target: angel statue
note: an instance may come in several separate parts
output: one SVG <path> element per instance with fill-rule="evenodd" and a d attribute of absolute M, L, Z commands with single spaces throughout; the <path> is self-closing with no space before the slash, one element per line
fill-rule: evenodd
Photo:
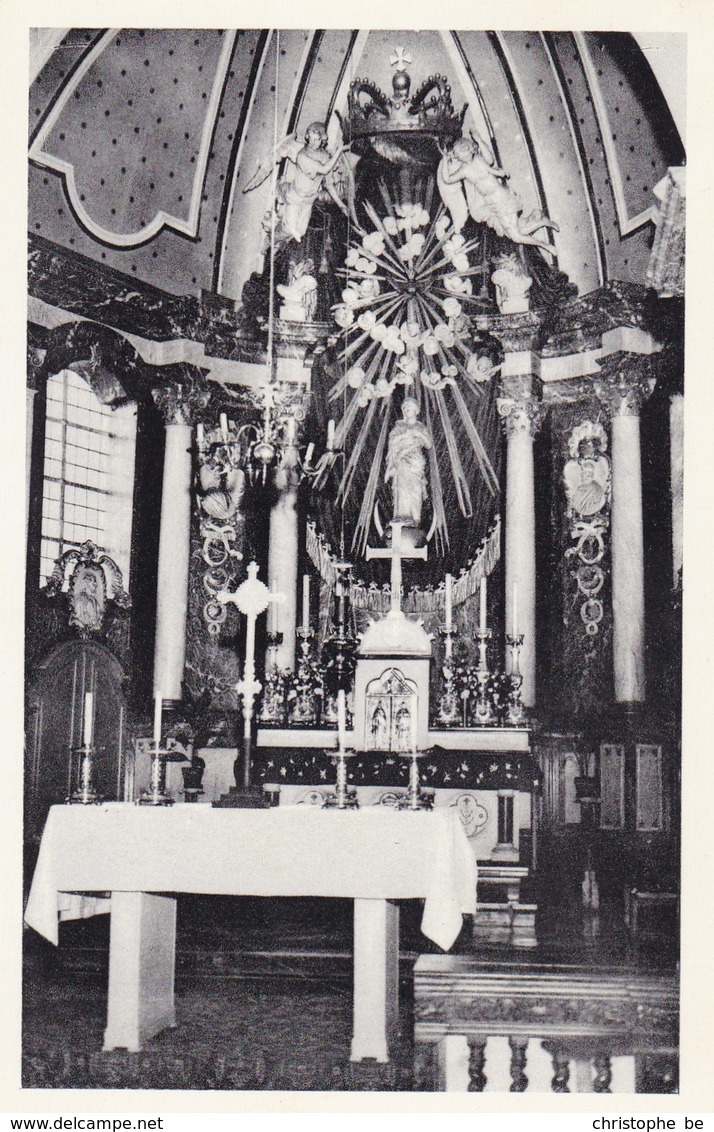
<path fill-rule="evenodd" d="M 510 175 L 496 164 L 494 153 L 478 134 L 471 138 L 461 137 L 455 142 L 451 151 L 443 153 L 437 172 L 437 182 L 442 200 L 451 217 L 454 230 L 460 233 L 470 213 L 474 221 L 487 224 L 500 236 L 505 236 L 517 244 L 532 245 L 547 251 L 553 251 L 548 243 L 533 234 L 543 228 L 559 231 L 558 224 L 536 211 L 524 217 L 523 205 L 517 194 L 506 183 Z"/>
<path fill-rule="evenodd" d="M 299 141 L 296 133 L 291 134 L 278 145 L 273 152 L 264 156 L 255 172 L 243 189 L 246 194 L 264 183 L 276 163 L 287 159 L 287 166 L 277 185 L 275 208 L 276 215 L 275 238 L 276 247 L 290 239 L 301 242 L 308 228 L 314 204 L 324 187 L 332 199 L 346 215 L 348 210 L 338 193 L 333 180 L 333 172 L 350 145 L 340 146 L 332 156 L 327 150 L 327 131 L 321 123 L 312 123 L 306 130 L 304 144 Z M 272 226 L 272 216 L 269 212 L 262 223 L 268 233 Z M 351 181 L 351 170 L 345 159 L 347 181 Z"/>

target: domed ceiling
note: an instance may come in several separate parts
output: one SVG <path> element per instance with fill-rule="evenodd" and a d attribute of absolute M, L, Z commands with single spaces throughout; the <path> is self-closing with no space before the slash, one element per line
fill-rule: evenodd
<path fill-rule="evenodd" d="M 319 120 L 327 124 L 331 148 L 341 139 L 340 116 L 346 117 L 348 86 L 358 75 L 390 93 L 396 64 L 406 64 L 414 90 L 431 75 L 445 75 L 456 111 L 467 105 L 464 126 L 488 139 L 527 211 L 541 209 L 560 224 L 554 239 L 558 266 L 584 294 L 613 279 L 644 283 L 652 239 L 653 189 L 670 166 L 683 164 L 683 146 L 655 76 L 634 38 L 626 34 L 446 31 L 328 31 L 76 29 L 63 35 L 30 88 L 29 231 L 173 294 L 197 294 L 202 288 L 239 301 L 245 282 L 256 267 L 264 235 L 261 222 L 270 205 L 271 178 L 250 192 L 242 191 L 277 139 Z"/>

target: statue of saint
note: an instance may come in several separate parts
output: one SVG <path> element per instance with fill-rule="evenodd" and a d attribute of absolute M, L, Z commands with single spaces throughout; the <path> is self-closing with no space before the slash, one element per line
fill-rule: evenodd
<path fill-rule="evenodd" d="M 406 397 L 402 405 L 402 419 L 395 424 L 389 435 L 385 481 L 392 483 L 393 503 L 393 520 L 419 527 L 421 520 L 422 506 L 427 497 L 426 459 L 424 452 L 432 448 L 432 441 L 426 426 L 418 420 L 419 406 L 414 398 Z"/>

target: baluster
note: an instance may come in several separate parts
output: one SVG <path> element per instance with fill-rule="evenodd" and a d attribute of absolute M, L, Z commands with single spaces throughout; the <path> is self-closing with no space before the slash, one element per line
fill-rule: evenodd
<path fill-rule="evenodd" d="M 510 1069 L 512 1080 L 510 1091 L 515 1092 L 525 1092 L 528 1086 L 528 1079 L 525 1073 L 528 1041 L 528 1037 L 509 1037 L 509 1043 L 511 1050 L 511 1065 Z"/>
<path fill-rule="evenodd" d="M 605 1055 L 601 1055 L 593 1058 L 593 1063 L 595 1071 L 595 1076 L 593 1080 L 593 1091 L 597 1093 L 609 1093 L 612 1077 L 610 1057 Z"/>
<path fill-rule="evenodd" d="M 570 1091 L 568 1084 L 570 1074 L 569 1067 L 569 1056 L 562 1050 L 558 1049 L 554 1049 L 551 1053 L 554 1072 L 554 1076 L 551 1083 L 552 1091 L 558 1093 L 569 1093 Z"/>
<path fill-rule="evenodd" d="M 468 1037 L 469 1055 L 469 1080 L 468 1091 L 482 1092 L 485 1088 L 487 1079 L 483 1072 L 485 1061 L 486 1039 Z"/>

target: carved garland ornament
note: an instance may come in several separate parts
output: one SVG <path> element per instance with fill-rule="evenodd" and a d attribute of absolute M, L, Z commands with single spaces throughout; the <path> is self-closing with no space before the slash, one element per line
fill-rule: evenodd
<path fill-rule="evenodd" d="M 565 551 L 566 559 L 574 558 L 580 563 L 573 572 L 581 597 L 580 615 L 587 634 L 592 637 L 597 634 L 604 615 L 604 606 L 598 596 L 604 585 L 605 575 L 601 564 L 606 552 L 605 538 L 609 527 L 609 508 L 611 496 L 611 476 L 610 461 L 606 455 L 607 437 L 604 427 L 599 421 L 586 420 L 573 429 L 568 439 L 568 449 L 570 456 L 563 469 L 571 537 L 576 543 Z"/>

